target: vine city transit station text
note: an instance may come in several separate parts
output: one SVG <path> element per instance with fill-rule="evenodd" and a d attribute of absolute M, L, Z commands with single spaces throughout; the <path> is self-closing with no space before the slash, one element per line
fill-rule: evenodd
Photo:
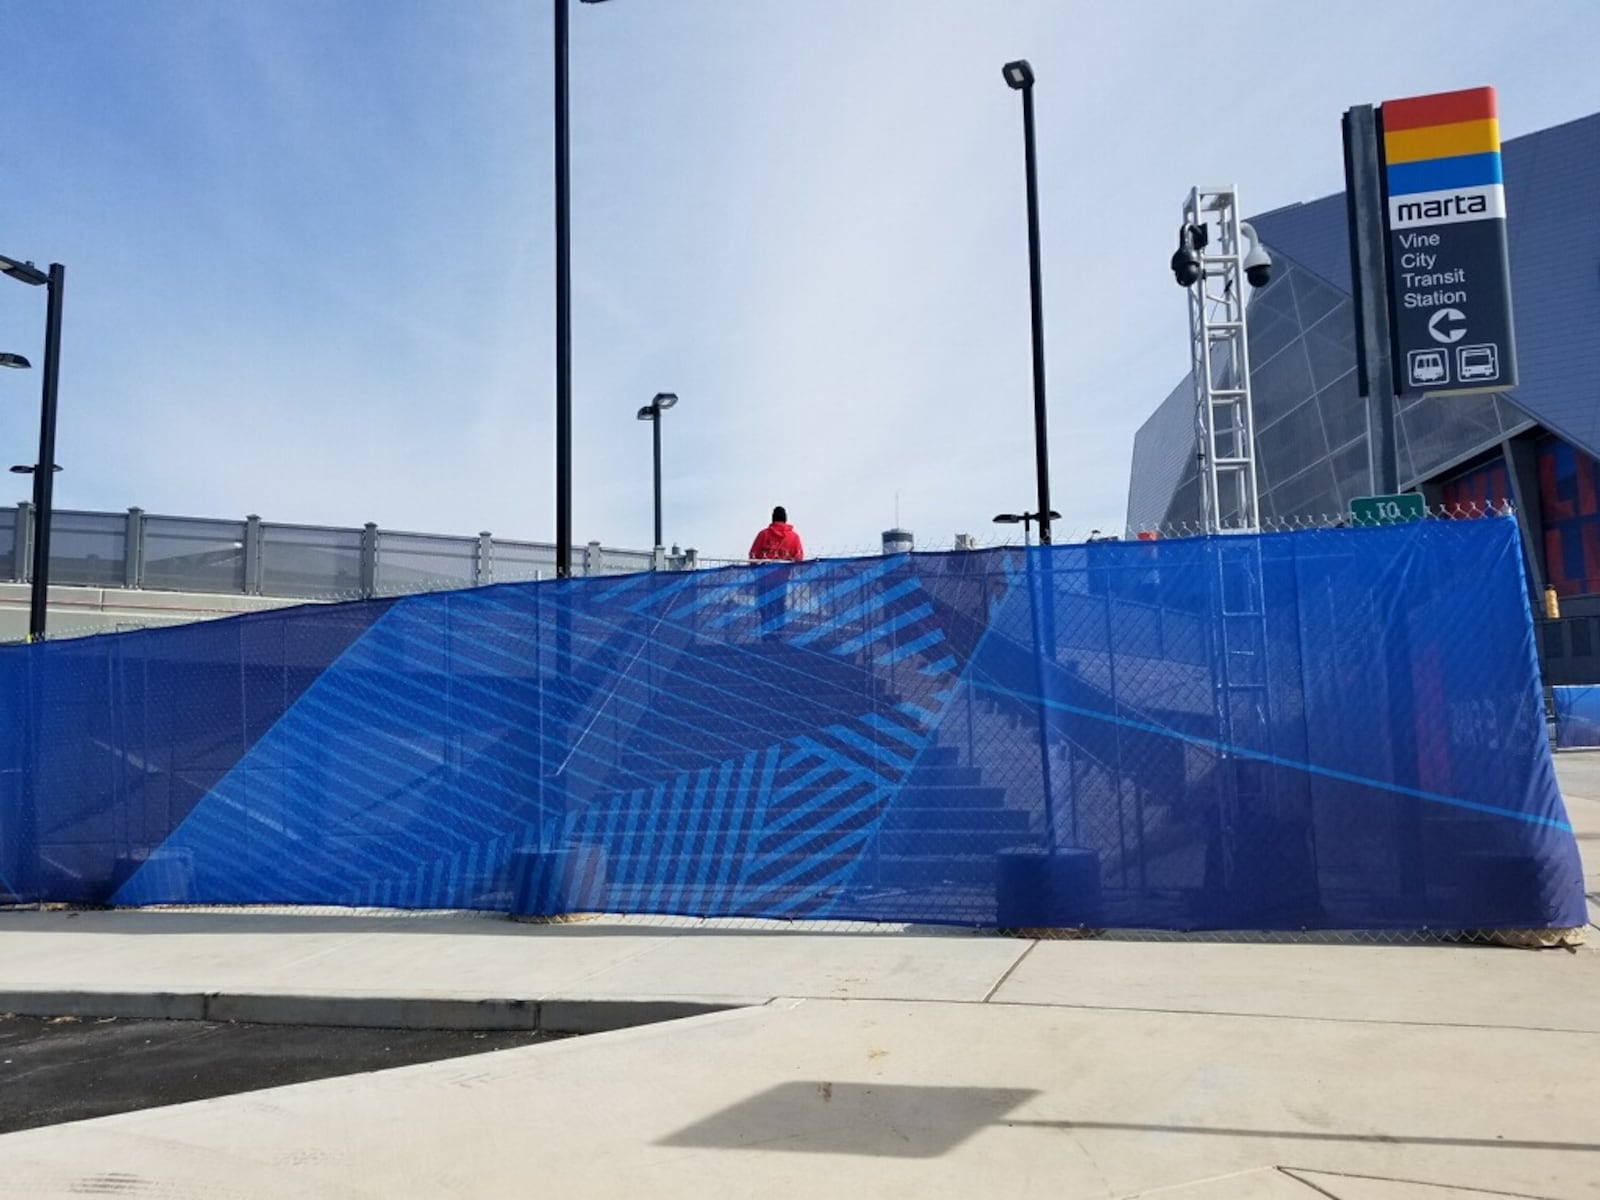
<path fill-rule="evenodd" d="M 1398 349 L 1396 390 L 1436 392 L 1499 391 L 1515 386 L 1516 372 L 1499 137 L 1493 89 L 1478 89 L 1386 102 L 1381 108 L 1388 205 L 1391 301 Z"/>

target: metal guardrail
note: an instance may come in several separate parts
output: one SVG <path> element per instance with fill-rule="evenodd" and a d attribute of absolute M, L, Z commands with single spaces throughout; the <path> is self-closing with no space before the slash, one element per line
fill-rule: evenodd
<path fill-rule="evenodd" d="M 132 508 L 123 513 L 56 509 L 51 524 L 51 584 L 309 599 L 360 598 L 554 577 L 558 563 L 554 544 L 497 538 L 486 532 L 473 536 L 427 534 L 383 529 L 370 523 L 360 528 L 266 522 L 254 514 L 241 520 L 164 516 Z M 657 569 L 684 570 L 699 566 L 695 549 L 671 553 L 611 548 L 594 542 L 571 550 L 572 575 L 605 575 Z M 30 582 L 35 513 L 31 503 L 0 509 L 0 581 Z"/>

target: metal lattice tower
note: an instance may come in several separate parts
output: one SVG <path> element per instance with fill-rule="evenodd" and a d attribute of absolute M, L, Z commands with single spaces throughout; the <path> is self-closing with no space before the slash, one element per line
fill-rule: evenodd
<path fill-rule="evenodd" d="M 1259 530 L 1259 505 L 1245 307 L 1244 237 L 1236 188 L 1194 188 L 1184 208 L 1184 226 L 1195 231 L 1195 248 L 1200 265 L 1200 277 L 1188 290 L 1204 527 L 1211 532 Z"/>

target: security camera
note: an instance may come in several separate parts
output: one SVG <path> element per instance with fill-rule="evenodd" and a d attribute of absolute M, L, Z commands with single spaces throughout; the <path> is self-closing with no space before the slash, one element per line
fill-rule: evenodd
<path fill-rule="evenodd" d="M 1178 285 L 1185 288 L 1192 286 L 1201 278 L 1202 266 L 1196 247 L 1197 239 L 1194 226 L 1186 224 L 1179 229 L 1179 244 L 1170 261 L 1170 268 Z"/>
<path fill-rule="evenodd" d="M 1263 246 L 1255 230 L 1250 224 L 1242 222 L 1240 226 L 1241 232 L 1249 241 L 1250 247 L 1243 261 L 1247 280 L 1253 288 L 1265 288 L 1270 281 L 1273 261 Z"/>

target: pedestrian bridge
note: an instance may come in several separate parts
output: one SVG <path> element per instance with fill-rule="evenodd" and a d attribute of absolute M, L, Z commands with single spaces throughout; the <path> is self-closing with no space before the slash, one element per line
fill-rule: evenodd
<path fill-rule="evenodd" d="M 554 544 L 499 538 L 487 533 L 465 536 L 423 534 L 383 529 L 374 524 L 352 527 L 276 523 L 254 517 L 228 519 L 161 516 L 134 507 L 122 513 L 56 509 L 52 518 L 48 634 L 55 638 L 177 624 L 296 604 L 368 598 L 556 577 L 557 556 Z M 35 514 L 31 503 L 0 510 L 0 643 L 27 637 Z M 695 567 L 696 551 L 664 553 L 612 548 L 593 542 L 571 551 L 572 575 L 592 575 Z"/>

